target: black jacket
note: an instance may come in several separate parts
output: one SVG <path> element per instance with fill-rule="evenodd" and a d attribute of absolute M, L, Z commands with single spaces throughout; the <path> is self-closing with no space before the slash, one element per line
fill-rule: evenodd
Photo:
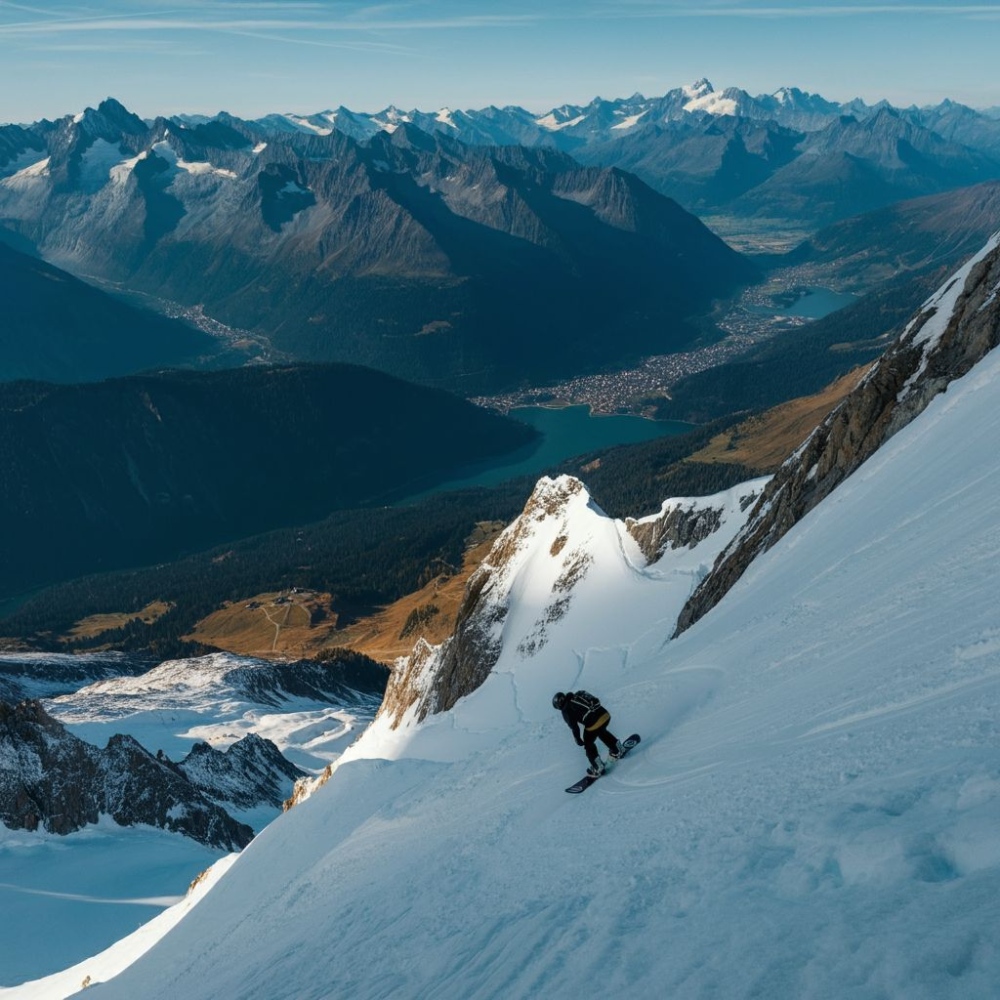
<path fill-rule="evenodd" d="M 575 699 L 574 692 L 569 692 L 561 711 L 565 722 L 573 732 L 575 738 L 580 738 L 577 726 L 581 725 L 585 729 L 596 722 L 607 710 L 598 702 L 596 707 L 590 708 Z"/>

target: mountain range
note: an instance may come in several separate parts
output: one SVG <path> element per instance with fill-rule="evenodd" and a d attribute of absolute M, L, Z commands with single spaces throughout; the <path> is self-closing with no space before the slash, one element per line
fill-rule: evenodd
<path fill-rule="evenodd" d="M 541 115 L 510 107 L 468 111 L 288 114 L 245 121 L 225 113 L 144 121 L 113 99 L 58 121 L 0 127 L 0 226 L 5 240 L 89 281 L 167 305 L 217 333 L 215 348 L 268 358 L 355 362 L 469 394 L 547 381 L 684 348 L 711 329 L 709 307 L 760 274 L 687 212 L 728 220 L 726 234 L 783 228 L 810 235 L 824 226 L 916 197 L 937 195 L 1000 178 L 1000 120 L 950 101 L 925 109 L 834 102 L 791 88 L 756 97 L 701 81 L 654 99 L 641 97 L 563 106 Z M 55 378 L 70 367 L 65 337 L 51 335 L 34 348 L 33 338 L 17 337 L 9 371 Z M 121 366 L 173 364 L 199 354 L 188 332 L 169 348 L 145 337 L 146 353 Z"/>
<path fill-rule="evenodd" d="M 471 392 L 588 370 L 639 355 L 680 349 L 702 332 L 690 318 L 707 312 L 713 300 L 758 277 L 756 269 L 685 211 L 635 177 L 614 168 L 586 167 L 552 148 L 476 147 L 408 124 L 361 142 L 339 131 L 323 135 L 278 131 L 227 117 L 194 125 L 162 119 L 147 124 L 110 99 L 78 116 L 33 127 L 32 135 L 45 149 L 26 148 L 0 175 L 0 225 L 52 263 L 86 277 L 196 309 L 236 330 L 250 330 L 266 338 L 278 357 L 366 364 L 407 378 Z"/>
<path fill-rule="evenodd" d="M 691 211 L 762 217 L 816 226 L 885 205 L 905 197 L 932 193 L 998 176 L 1000 157 L 1000 122 L 992 115 L 949 100 L 927 107 L 895 108 L 883 101 L 871 106 L 860 100 L 838 103 L 790 86 L 756 97 L 735 86 L 718 91 L 705 79 L 651 99 L 639 94 L 616 100 L 595 99 L 586 105 L 564 105 L 540 115 L 515 107 L 459 111 L 401 111 L 393 106 L 367 115 L 341 108 L 312 115 L 271 115 L 257 121 L 264 128 L 319 134 L 341 131 L 362 140 L 412 123 L 425 131 L 446 134 L 473 145 L 517 145 L 559 148 L 585 163 L 626 168 Z"/>

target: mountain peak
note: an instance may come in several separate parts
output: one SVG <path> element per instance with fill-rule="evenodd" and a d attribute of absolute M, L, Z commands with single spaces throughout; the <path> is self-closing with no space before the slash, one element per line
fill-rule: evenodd
<path fill-rule="evenodd" d="M 714 88 L 710 81 L 706 78 L 701 78 L 692 84 L 683 86 L 681 89 L 685 96 L 692 98 L 698 98 L 714 93 Z"/>

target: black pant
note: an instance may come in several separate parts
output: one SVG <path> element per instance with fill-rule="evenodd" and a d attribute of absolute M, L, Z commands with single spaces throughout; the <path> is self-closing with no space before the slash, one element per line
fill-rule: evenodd
<path fill-rule="evenodd" d="M 598 758 L 598 753 L 596 742 L 598 738 L 612 751 L 616 750 L 619 742 L 609 731 L 607 727 L 610 722 L 610 715 L 605 722 L 593 730 L 585 730 L 583 736 L 585 751 L 589 762 L 592 766 Z"/>

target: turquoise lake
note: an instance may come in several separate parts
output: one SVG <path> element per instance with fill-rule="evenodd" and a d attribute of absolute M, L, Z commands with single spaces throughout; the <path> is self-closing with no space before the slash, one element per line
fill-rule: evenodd
<path fill-rule="evenodd" d="M 835 291 L 826 287 L 810 286 L 800 290 L 801 294 L 794 302 L 788 305 L 773 305 L 757 308 L 756 312 L 783 316 L 796 317 L 814 320 L 821 319 L 833 312 L 858 301 L 858 297 L 852 293 Z"/>
<path fill-rule="evenodd" d="M 681 434 L 692 430 L 692 425 L 677 421 L 655 421 L 633 416 L 591 416 L 586 404 L 561 408 L 527 407 L 512 409 L 510 416 L 531 425 L 541 432 L 542 438 L 529 447 L 503 457 L 495 462 L 480 467 L 459 478 L 442 483 L 421 496 L 459 488 L 492 486 L 517 476 L 537 474 L 569 458 L 616 445 L 635 443 Z M 409 496 L 408 502 L 418 498 Z"/>

